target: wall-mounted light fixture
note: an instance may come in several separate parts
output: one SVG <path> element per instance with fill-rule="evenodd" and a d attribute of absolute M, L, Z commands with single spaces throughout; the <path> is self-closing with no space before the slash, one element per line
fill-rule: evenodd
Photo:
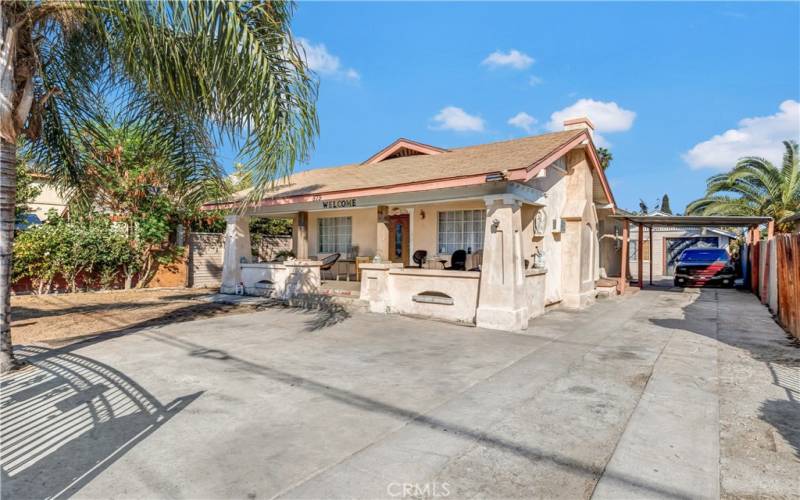
<path fill-rule="evenodd" d="M 425 211 L 421 209 L 419 213 L 420 213 L 420 219 L 424 220 L 426 216 L 426 215 Z"/>

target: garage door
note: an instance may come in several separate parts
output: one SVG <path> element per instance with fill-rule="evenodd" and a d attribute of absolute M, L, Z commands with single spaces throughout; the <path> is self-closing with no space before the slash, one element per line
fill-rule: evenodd
<path fill-rule="evenodd" d="M 195 287 L 203 287 L 214 288 L 219 287 L 221 283 L 223 263 L 224 235 L 213 233 L 192 233 L 190 237 L 190 286 Z"/>
<path fill-rule="evenodd" d="M 683 237 L 679 238 L 666 238 L 665 243 L 666 275 L 674 275 L 674 268 L 678 258 L 685 249 L 692 248 L 712 248 L 720 246 L 718 237 Z"/>

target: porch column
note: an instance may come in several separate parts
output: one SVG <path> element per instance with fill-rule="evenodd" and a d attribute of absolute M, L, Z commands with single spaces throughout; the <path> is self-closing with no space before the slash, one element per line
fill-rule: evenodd
<path fill-rule="evenodd" d="M 526 299 L 524 260 L 522 250 L 521 232 L 522 228 L 521 206 L 508 195 L 499 195 L 485 198 L 487 206 L 487 214 L 481 271 L 480 287 L 476 322 L 477 326 L 492 329 L 511 331 L 519 331 L 527 328 L 529 315 Z"/>
<path fill-rule="evenodd" d="M 638 259 L 638 264 L 637 275 L 639 287 L 640 289 L 644 289 L 643 270 L 643 255 L 644 243 L 643 245 L 644 237 L 644 227 L 642 223 L 638 223 L 638 243 L 637 247 Z"/>
<path fill-rule="evenodd" d="M 385 262 L 389 261 L 389 241 L 388 210 L 388 206 L 377 206 L 376 239 L 376 255 L 380 257 L 381 261 Z"/>
<path fill-rule="evenodd" d="M 297 213 L 293 220 L 293 230 L 292 234 L 293 252 L 296 259 L 303 260 L 308 258 L 308 212 L 302 211 Z"/>
<path fill-rule="evenodd" d="M 629 260 L 628 250 L 629 242 L 629 223 L 628 219 L 623 219 L 623 225 L 621 255 L 620 279 L 617 285 L 619 295 L 620 294 L 624 294 L 627 286 L 627 279 Z"/>
<path fill-rule="evenodd" d="M 224 253 L 222 277 L 221 293 L 235 293 L 236 287 L 241 281 L 241 270 L 240 266 L 243 258 L 246 263 L 252 262 L 252 257 L 251 242 L 249 228 L 250 216 L 230 215 L 225 217 L 227 225 L 224 240 Z"/>
<path fill-rule="evenodd" d="M 653 281 L 653 262 L 654 258 L 653 247 L 653 229 L 652 224 L 649 228 L 649 283 L 652 287 Z M 663 270 L 662 273 L 663 275 Z"/>

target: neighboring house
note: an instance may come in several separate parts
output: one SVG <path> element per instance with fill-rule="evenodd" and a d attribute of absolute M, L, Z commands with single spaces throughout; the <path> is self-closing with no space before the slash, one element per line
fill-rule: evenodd
<path fill-rule="evenodd" d="M 36 216 L 40 222 L 47 219 L 47 212 L 51 209 L 55 209 L 59 214 L 63 213 L 66 207 L 66 202 L 59 194 L 50 181 L 49 176 L 36 173 L 31 173 L 32 180 L 36 187 L 40 189 L 40 193 L 32 202 L 28 203 L 31 214 Z"/>
<path fill-rule="evenodd" d="M 526 329 L 528 320 L 543 313 L 547 305 L 558 304 L 577 309 L 595 301 L 597 279 L 610 272 L 605 267 L 614 263 L 618 273 L 618 222 L 609 218 L 617 208 L 592 142 L 593 126 L 586 118 L 565 121 L 565 131 L 476 146 L 446 149 L 400 138 L 363 162 L 340 167 L 311 170 L 295 174 L 266 197 L 243 208 L 248 192 L 240 192 L 229 202 L 209 204 L 205 208 L 231 208 L 227 224 L 221 292 L 268 293 L 285 298 L 326 291 L 337 282 L 321 284 L 320 279 L 360 280 L 350 288 L 372 311 L 419 315 L 504 330 Z M 252 257 L 248 225 L 250 216 L 293 218 L 293 250 L 298 260 L 284 263 L 256 263 Z M 340 261 L 326 269 L 337 253 Z M 462 268 L 457 257 L 466 257 Z"/>
<path fill-rule="evenodd" d="M 644 227 L 643 262 L 644 260 L 643 273 L 645 277 L 649 277 L 651 261 L 653 277 L 665 276 L 670 278 L 674 273 L 674 268 L 678 258 L 682 252 L 688 248 L 703 247 L 716 247 L 728 249 L 730 241 L 737 238 L 736 234 L 719 228 L 655 226 L 652 231 L 653 239 L 651 256 L 650 249 L 650 231 Z M 632 278 L 637 278 L 638 263 L 638 229 L 637 225 L 632 225 L 630 230 L 629 251 L 629 259 Z M 653 216 L 664 216 L 671 214 L 655 211 L 646 215 Z"/>

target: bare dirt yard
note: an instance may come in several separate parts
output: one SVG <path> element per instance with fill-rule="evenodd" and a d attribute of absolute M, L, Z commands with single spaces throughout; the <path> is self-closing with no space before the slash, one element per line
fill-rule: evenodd
<path fill-rule="evenodd" d="M 211 290 L 197 289 L 144 289 L 136 290 L 68 294 L 12 296 L 12 340 L 14 344 L 41 342 L 56 345 L 101 334 L 111 334 L 131 330 L 222 315 L 256 311 L 256 306 L 249 304 L 236 305 L 215 303 L 203 300 L 214 294 Z"/>

